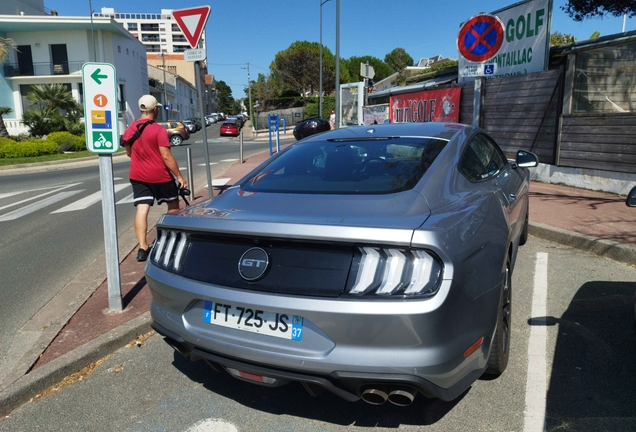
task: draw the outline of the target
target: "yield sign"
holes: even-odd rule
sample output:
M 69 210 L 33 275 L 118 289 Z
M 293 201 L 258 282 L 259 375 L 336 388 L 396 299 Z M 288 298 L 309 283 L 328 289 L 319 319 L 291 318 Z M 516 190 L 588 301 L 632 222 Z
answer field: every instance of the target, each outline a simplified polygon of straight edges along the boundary
M 461 26 L 457 41 L 458 48 L 461 55 L 467 60 L 473 62 L 483 62 L 493 57 L 500 50 L 504 37 L 504 31 L 503 26 L 498 17 L 487 14 L 481 14 L 471 18 Z
M 208 18 L 210 11 L 210 6 L 201 6 L 193 8 L 174 10 L 172 14 L 179 27 L 186 37 L 192 48 L 196 48 Z

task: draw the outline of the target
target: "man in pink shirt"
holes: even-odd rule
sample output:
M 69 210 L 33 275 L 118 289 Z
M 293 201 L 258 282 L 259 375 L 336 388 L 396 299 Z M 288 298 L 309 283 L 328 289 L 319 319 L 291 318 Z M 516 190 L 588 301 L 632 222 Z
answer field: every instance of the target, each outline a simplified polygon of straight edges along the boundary
M 129 178 L 133 189 L 136 212 L 134 223 L 135 232 L 139 243 L 139 249 L 137 255 L 137 261 L 147 261 L 150 249 L 146 239 L 149 211 L 155 200 L 158 204 L 167 203 L 169 213 L 179 209 L 179 188 L 187 188 L 188 184 L 180 172 L 178 165 L 171 152 L 168 136 L 166 129 L 154 122 L 158 115 L 159 106 L 156 98 L 151 95 L 143 95 L 139 101 L 139 107 L 141 111 L 141 117 L 130 125 L 124 133 L 122 138 L 127 154 L 131 159 Z M 175 184 L 175 178 L 179 185 Z

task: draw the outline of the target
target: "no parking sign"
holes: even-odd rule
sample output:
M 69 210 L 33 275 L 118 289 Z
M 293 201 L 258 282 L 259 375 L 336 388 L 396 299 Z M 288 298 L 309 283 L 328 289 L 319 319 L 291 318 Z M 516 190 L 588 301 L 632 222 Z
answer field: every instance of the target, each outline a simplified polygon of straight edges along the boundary
M 473 16 L 461 25 L 457 39 L 457 44 L 459 55 L 459 83 L 481 77 L 492 78 L 536 72 L 547 70 L 549 62 L 549 33 L 551 20 L 552 0 L 528 0 L 488 14 L 484 13 Z
M 489 59 L 496 55 L 502 45 L 504 38 L 504 32 L 503 25 L 497 16 L 486 14 L 481 14 L 471 18 L 465 23 L 461 27 L 457 41 L 458 48 L 461 55 L 468 60 L 474 62 L 481 62 Z

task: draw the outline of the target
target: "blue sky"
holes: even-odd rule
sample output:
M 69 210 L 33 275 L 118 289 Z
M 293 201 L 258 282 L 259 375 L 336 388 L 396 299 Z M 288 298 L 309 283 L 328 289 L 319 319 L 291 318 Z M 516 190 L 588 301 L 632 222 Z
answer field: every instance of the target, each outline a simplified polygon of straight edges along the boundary
M 251 79 L 255 80 L 259 73 L 267 75 L 275 55 L 299 39 L 318 43 L 320 36 L 320 0 L 243 0 L 236 2 L 210 2 L 211 12 L 206 26 L 209 71 L 231 87 L 235 98 L 245 97 L 244 89 L 247 85 L 247 63 L 250 63 Z M 370 55 L 381 59 L 396 47 L 402 47 L 415 60 L 440 54 L 446 57 L 458 58 L 456 42 L 460 24 L 477 13 L 493 11 L 504 8 L 517 2 L 504 0 L 448 0 L 435 2 L 428 0 L 367 0 L 363 1 L 340 0 L 340 54 L 342 58 Z M 566 5 L 566 0 L 553 0 L 552 30 L 574 35 L 577 41 L 587 39 L 596 30 L 603 36 L 622 32 L 623 17 L 609 17 L 587 20 L 581 23 L 574 22 L 559 7 Z M 100 12 L 102 7 L 114 8 L 118 13 L 160 13 L 162 9 L 181 9 L 205 5 L 201 0 L 137 0 L 132 2 L 123 0 L 91 0 L 93 11 Z M 90 11 L 89 0 L 43 0 L 46 8 L 57 10 L 60 16 L 88 16 Z M 323 42 L 335 55 L 336 27 L 336 0 L 330 0 L 322 6 L 323 18 Z M 636 30 L 636 19 L 627 18 L 625 31 Z

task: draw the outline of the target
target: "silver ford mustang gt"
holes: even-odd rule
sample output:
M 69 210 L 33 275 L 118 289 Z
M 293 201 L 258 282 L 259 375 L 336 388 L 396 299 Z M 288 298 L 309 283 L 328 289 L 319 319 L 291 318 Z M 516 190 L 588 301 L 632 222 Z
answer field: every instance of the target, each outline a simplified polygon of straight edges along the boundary
M 511 277 L 519 245 L 527 242 L 529 167 L 539 164 L 535 154 L 519 150 L 515 161 L 508 160 L 493 139 L 480 128 L 458 124 L 422 123 L 351 127 L 308 137 L 275 155 L 217 197 L 162 217 L 157 226 L 157 238 L 145 270 L 152 297 L 152 326 L 176 350 L 194 360 L 201 359 L 239 379 L 273 387 L 297 380 L 314 396 L 326 389 L 347 400 L 409 405 L 418 394 L 448 400 L 456 398 L 484 373 L 496 377 L 504 372 L 509 357 L 511 313 Z

